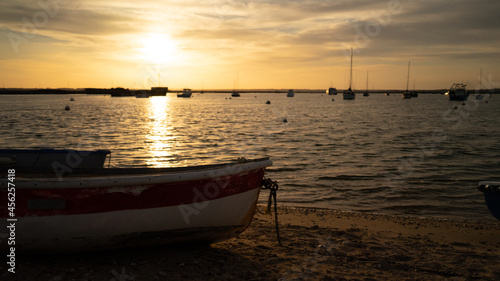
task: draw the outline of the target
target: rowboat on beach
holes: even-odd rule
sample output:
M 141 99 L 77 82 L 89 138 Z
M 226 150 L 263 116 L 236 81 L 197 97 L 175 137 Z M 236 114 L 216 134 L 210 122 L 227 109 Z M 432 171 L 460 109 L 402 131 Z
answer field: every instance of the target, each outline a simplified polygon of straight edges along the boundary
M 485 201 L 490 212 L 494 217 L 500 220 L 500 181 L 483 181 L 479 183 L 477 189 L 483 192 Z
M 200 242 L 209 243 L 221 241 L 237 236 L 247 228 L 253 218 L 266 167 L 272 165 L 272 161 L 268 158 L 249 160 L 240 157 L 238 161 L 222 164 L 172 168 L 70 168 L 64 163 L 60 163 L 58 170 L 51 167 L 26 167 L 10 168 L 6 165 L 1 166 L 0 191 L 2 198 L 14 198 L 15 208 L 0 203 L 0 220 L 5 224 L 15 223 L 16 250 L 37 251 L 55 251 L 92 250 L 161 245 L 188 242 Z M 6 237 L 7 226 L 2 226 L 0 236 Z M 7 247 L 6 243 L 1 243 L 0 248 Z

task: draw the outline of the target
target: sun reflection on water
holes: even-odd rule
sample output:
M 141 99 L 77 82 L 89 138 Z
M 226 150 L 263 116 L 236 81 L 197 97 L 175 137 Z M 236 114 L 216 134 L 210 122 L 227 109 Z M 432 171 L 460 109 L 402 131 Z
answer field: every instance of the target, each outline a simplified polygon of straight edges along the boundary
M 169 167 L 174 166 L 173 162 L 176 158 L 173 152 L 177 144 L 177 139 L 173 132 L 171 108 L 170 101 L 171 101 L 170 97 L 153 97 L 149 99 L 148 116 L 149 123 L 148 126 L 149 130 L 146 136 L 146 150 L 150 155 L 146 160 L 148 167 Z

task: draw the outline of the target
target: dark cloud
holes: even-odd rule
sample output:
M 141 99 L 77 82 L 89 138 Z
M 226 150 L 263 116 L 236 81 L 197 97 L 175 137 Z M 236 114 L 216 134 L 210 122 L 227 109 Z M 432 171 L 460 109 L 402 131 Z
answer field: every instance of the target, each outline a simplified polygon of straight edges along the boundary
M 61 31 L 73 34 L 98 34 L 96 35 L 108 34 L 131 33 L 138 30 L 137 26 L 135 23 L 138 19 L 136 14 L 128 10 L 113 9 L 90 10 L 70 5 L 71 1 L 66 5 L 54 5 L 55 1 L 37 1 L 29 2 L 21 1 L 17 2 L 9 1 L 4 2 L 0 2 L 0 23 L 12 29 L 23 32 L 36 30 L 41 31 Z M 39 3 L 51 3 L 45 5 Z

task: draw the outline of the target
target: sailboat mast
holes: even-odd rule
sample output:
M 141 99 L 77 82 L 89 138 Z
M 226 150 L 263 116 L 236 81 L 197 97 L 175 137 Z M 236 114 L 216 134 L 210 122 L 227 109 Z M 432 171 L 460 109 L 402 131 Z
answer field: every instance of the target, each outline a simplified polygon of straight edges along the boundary
M 351 90 L 352 78 L 352 73 L 353 57 L 353 47 L 351 47 L 351 58 L 350 71 L 350 75 L 349 90 Z
M 366 92 L 368 92 L 368 77 L 369 71 L 367 71 L 367 75 L 366 88 Z
M 409 81 L 410 67 L 410 60 L 408 64 L 408 69 L 407 82 L 407 86 L 406 90 L 408 93 L 409 85 Z
M 481 91 L 482 87 L 482 67 L 480 70 L 480 84 L 479 93 Z

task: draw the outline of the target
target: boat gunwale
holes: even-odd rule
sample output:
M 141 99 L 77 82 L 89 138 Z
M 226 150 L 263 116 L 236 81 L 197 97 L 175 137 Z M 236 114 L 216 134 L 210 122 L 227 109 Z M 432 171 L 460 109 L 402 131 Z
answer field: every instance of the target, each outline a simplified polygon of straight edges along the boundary
M 92 168 L 74 169 L 74 171 L 63 177 L 57 177 L 51 168 L 41 168 L 37 169 L 29 168 L 25 174 L 16 169 L 16 188 L 21 189 L 43 189 L 74 188 L 89 188 L 112 187 L 169 183 L 182 182 L 225 177 L 230 175 L 242 173 L 265 168 L 272 165 L 272 161 L 268 157 L 252 160 L 248 160 L 244 163 L 231 163 L 183 167 L 163 168 Z M 5 178 L 0 180 L 0 190 L 6 190 L 8 186 L 8 180 Z M 34 170 L 39 170 L 38 173 Z

